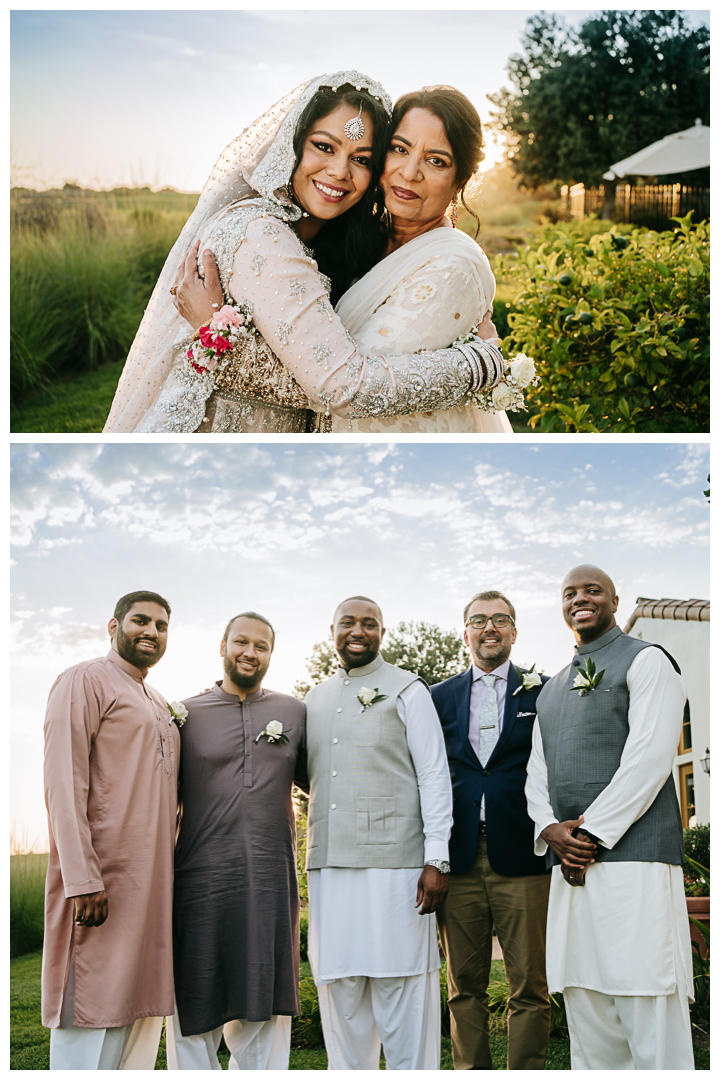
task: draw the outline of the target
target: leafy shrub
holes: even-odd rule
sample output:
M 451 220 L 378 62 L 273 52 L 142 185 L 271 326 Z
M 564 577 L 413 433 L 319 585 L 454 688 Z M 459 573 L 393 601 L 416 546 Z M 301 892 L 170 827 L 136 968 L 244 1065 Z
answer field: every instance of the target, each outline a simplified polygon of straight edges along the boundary
M 10 862 L 10 938 L 11 958 L 40 950 L 43 944 L 45 882 L 48 858 L 47 854 L 12 855 Z
M 686 859 L 690 859 L 709 869 L 710 865 L 710 824 L 701 824 L 684 830 L 684 850 Z M 686 867 L 686 876 L 694 880 L 698 877 L 697 873 L 690 868 Z
M 505 283 L 518 289 L 508 315 L 509 333 L 504 342 L 506 351 L 527 353 L 535 358 L 542 382 L 526 391 L 530 425 L 544 432 L 671 432 L 709 430 L 709 224 L 692 227 L 689 213 L 674 232 L 653 232 L 591 220 L 580 224 L 547 225 L 537 232 L 532 243 L 512 256 L 496 258 L 496 270 Z

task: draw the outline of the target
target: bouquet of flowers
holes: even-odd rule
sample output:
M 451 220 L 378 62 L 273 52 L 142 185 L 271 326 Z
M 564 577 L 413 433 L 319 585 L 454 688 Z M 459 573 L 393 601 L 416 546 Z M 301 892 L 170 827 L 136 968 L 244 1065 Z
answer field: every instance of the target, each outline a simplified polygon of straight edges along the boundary
M 188 368 L 201 378 L 220 370 L 226 365 L 239 338 L 254 333 L 248 313 L 244 313 L 239 307 L 226 304 L 215 313 L 207 324 L 201 326 L 187 349 L 186 356 Z
M 491 389 L 479 389 L 468 394 L 468 403 L 473 404 L 481 411 L 518 411 L 526 408 L 523 391 L 528 385 L 536 385 L 541 381 L 537 374 L 534 359 L 520 352 L 505 365 L 505 374 L 499 383 Z M 477 333 L 476 327 L 469 334 L 457 339 L 452 345 L 469 343 Z

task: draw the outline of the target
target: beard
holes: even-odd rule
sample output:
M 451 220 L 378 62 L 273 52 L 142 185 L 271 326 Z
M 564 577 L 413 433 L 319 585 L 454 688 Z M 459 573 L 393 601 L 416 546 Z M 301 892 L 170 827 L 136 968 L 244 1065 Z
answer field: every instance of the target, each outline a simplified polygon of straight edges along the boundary
M 512 644 L 505 646 L 501 641 L 498 646 L 493 645 L 491 649 L 485 650 L 485 642 L 480 642 L 472 652 L 473 658 L 478 666 L 482 666 L 483 663 L 491 662 L 495 667 L 499 667 L 511 656 Z
M 223 659 L 224 672 L 233 684 L 240 689 L 249 690 L 259 686 L 263 679 L 269 665 L 269 661 L 264 667 L 259 665 L 252 674 L 243 674 L 238 671 L 235 663 L 231 658 L 226 655 Z
M 379 652 L 373 652 L 368 645 L 362 654 L 358 654 L 350 653 L 346 647 L 336 650 L 342 662 L 342 665 L 347 669 L 355 668 L 369 664 L 376 658 Z
M 141 669 L 146 669 L 156 664 L 164 656 L 165 648 L 159 641 L 154 643 L 157 650 L 151 654 L 139 649 L 135 643 L 136 639 L 125 633 L 118 624 L 116 635 L 116 646 L 118 654 L 129 663 Z

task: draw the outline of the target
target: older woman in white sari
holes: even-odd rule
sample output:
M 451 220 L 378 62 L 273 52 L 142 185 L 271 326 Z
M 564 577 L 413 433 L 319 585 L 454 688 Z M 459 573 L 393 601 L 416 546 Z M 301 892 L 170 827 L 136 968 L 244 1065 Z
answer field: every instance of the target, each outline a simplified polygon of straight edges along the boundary
M 470 101 L 451 87 L 435 87 L 402 96 L 394 107 L 394 129 L 381 183 L 393 226 L 385 257 L 342 296 L 335 309 L 360 349 L 372 354 L 442 348 L 477 325 L 491 310 L 496 284 L 484 251 L 464 233 L 451 227 L 467 185 L 484 155 L 480 120 Z M 332 431 L 397 432 L 513 432 L 504 412 L 482 412 L 470 403 L 453 408 L 393 417 L 378 416 L 349 421 L 335 416 Z
M 450 245 L 431 240 L 432 258 L 443 248 L 447 260 L 434 286 L 422 279 L 418 296 L 429 299 L 462 290 L 462 305 L 451 295 L 453 328 L 433 352 L 403 345 L 399 328 L 377 326 L 381 349 L 360 348 L 328 304 L 328 285 L 303 240 L 312 243 L 327 216 L 337 216 L 340 201 L 361 198 L 362 173 L 363 157 L 348 153 L 358 145 L 347 139 L 375 140 L 368 110 L 364 114 L 371 132 L 363 137 L 363 100 L 355 117 L 342 84 L 369 87 L 369 94 L 386 104 L 383 88 L 355 72 L 315 80 L 279 103 L 230 148 L 209 181 L 198 207 L 168 260 L 123 373 L 106 431 L 168 432 L 255 432 L 328 430 L 341 419 L 348 424 L 374 422 L 381 416 L 415 415 L 412 430 L 481 430 L 474 407 L 463 404 L 473 390 L 495 386 L 503 371 L 498 351 L 478 340 L 449 349 L 453 338 L 467 333 L 488 309 L 495 284 L 484 256 L 468 238 L 458 236 Z M 244 339 L 224 371 L 196 376 L 184 361 L 188 339 L 168 309 L 167 292 L 191 326 L 198 327 L 228 298 L 252 312 L 257 336 Z M 340 103 L 310 126 L 300 164 L 292 164 L 303 118 L 325 86 L 338 87 Z M 442 212 L 410 229 L 417 247 L 429 243 L 420 233 L 454 231 Z M 169 290 L 171 269 L 183 240 L 192 232 L 198 239 Z M 431 414 L 447 410 L 458 415 L 430 426 Z M 401 230 L 393 230 L 387 248 L 400 247 L 405 241 Z M 204 282 L 198 275 L 197 255 L 201 241 L 206 271 Z M 453 155 L 438 147 L 438 161 Z M 458 271 L 458 252 L 463 244 L 465 256 Z M 322 155 L 319 166 L 311 164 L 315 152 Z M 380 299 L 387 307 L 397 292 Z M 332 207 L 314 208 L 319 199 Z

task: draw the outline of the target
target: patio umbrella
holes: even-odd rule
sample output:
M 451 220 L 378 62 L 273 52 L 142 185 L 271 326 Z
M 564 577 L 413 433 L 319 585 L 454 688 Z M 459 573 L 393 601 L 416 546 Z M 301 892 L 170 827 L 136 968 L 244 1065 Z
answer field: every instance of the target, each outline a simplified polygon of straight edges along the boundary
M 605 180 L 614 180 L 630 175 L 659 175 L 676 173 L 710 166 L 710 129 L 697 119 L 694 127 L 664 137 L 632 155 L 612 165 L 604 175 Z

